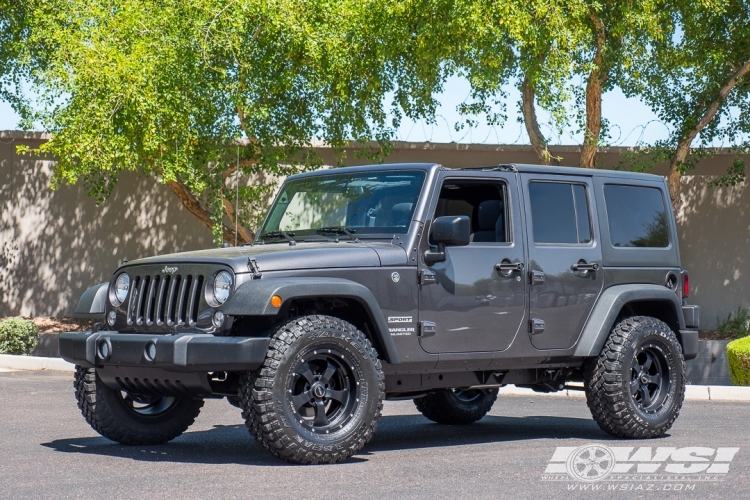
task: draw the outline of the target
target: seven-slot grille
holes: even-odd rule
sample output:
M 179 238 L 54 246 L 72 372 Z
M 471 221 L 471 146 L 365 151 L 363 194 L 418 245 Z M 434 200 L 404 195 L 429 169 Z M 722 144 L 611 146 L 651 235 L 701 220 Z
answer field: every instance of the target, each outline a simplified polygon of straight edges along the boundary
M 158 326 L 165 324 L 169 326 L 180 325 L 186 325 L 194 326 L 197 320 L 198 311 L 204 280 L 202 275 L 147 275 L 136 276 L 133 280 L 127 311 L 127 324 L 143 325 L 150 326 L 154 324 Z

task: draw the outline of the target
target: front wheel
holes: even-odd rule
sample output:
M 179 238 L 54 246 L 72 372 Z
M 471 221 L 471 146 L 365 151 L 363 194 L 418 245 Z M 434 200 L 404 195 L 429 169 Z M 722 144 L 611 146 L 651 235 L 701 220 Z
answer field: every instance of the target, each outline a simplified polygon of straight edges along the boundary
M 363 447 L 371 438 L 382 410 L 384 395 L 384 376 L 377 353 L 365 335 L 351 324 L 335 317 L 312 315 L 291 320 L 276 331 L 272 338 L 264 363 L 257 373 L 243 375 L 240 385 L 240 398 L 247 427 L 260 443 L 275 456 L 289 462 L 306 464 L 333 463 L 344 460 Z
M 446 389 L 433 392 L 423 397 L 414 400 L 417 409 L 427 418 L 437 423 L 449 425 L 461 425 L 473 423 L 484 417 L 497 399 L 498 389 L 471 389 L 467 390 L 455 389 Z
M 94 369 L 76 366 L 74 385 L 78 405 L 85 419 L 96 432 L 109 439 L 127 445 L 152 445 L 165 443 L 182 434 L 194 421 L 203 406 L 203 399 L 195 399 L 131 394 L 111 388 L 102 382 Z
M 584 383 L 588 405 L 594 418 L 603 430 L 614 436 L 629 438 L 657 438 L 671 428 L 679 413 L 684 399 L 685 387 L 685 365 L 681 347 L 673 331 L 663 322 L 654 318 L 641 316 L 624 319 L 614 327 L 599 357 L 586 362 L 584 366 Z

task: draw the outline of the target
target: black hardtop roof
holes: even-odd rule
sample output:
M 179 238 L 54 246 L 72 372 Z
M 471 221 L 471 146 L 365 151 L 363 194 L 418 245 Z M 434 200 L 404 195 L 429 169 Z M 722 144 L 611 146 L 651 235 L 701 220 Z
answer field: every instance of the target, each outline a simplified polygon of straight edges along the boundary
M 502 164 L 494 166 L 480 166 L 454 169 L 433 163 L 393 163 L 389 164 L 382 164 L 344 167 L 308 172 L 288 177 L 292 179 L 313 176 L 329 173 L 352 173 L 388 170 L 430 170 L 437 169 L 461 171 L 474 171 L 478 170 L 493 171 L 515 171 L 523 173 L 538 173 L 573 176 L 600 176 L 627 179 L 648 179 L 663 178 L 657 175 L 644 173 L 614 170 L 579 168 L 581 167 L 536 165 L 530 164 Z

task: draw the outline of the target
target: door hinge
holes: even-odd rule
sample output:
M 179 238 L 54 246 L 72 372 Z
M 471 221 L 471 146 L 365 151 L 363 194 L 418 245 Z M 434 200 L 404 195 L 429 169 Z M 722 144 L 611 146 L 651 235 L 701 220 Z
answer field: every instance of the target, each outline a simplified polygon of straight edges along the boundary
M 544 283 L 545 279 L 545 273 L 541 271 L 534 270 L 529 272 L 529 282 L 531 286 L 539 285 Z
M 425 321 L 421 321 L 419 325 L 419 337 L 425 337 L 432 336 L 436 334 L 436 324 L 433 322 Z
M 433 271 L 422 269 L 419 274 L 419 285 L 428 285 L 436 283 L 436 275 Z
M 538 319 L 529 319 L 529 333 L 533 335 L 536 334 L 543 333 L 545 328 L 545 324 L 544 320 Z

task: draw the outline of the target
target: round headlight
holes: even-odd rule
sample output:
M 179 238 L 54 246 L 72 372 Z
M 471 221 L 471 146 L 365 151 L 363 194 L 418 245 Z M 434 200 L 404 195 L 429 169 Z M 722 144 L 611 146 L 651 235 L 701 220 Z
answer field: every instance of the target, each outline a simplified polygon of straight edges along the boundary
M 226 271 L 221 271 L 215 277 L 213 285 L 213 294 L 214 298 L 219 305 L 223 304 L 228 298 L 231 292 L 232 286 L 232 277 L 230 273 Z
M 124 302 L 127 297 L 129 290 L 130 283 L 130 279 L 127 273 L 121 273 L 118 277 L 115 283 L 114 289 L 114 293 L 110 294 L 110 301 L 114 307 L 118 307 Z

